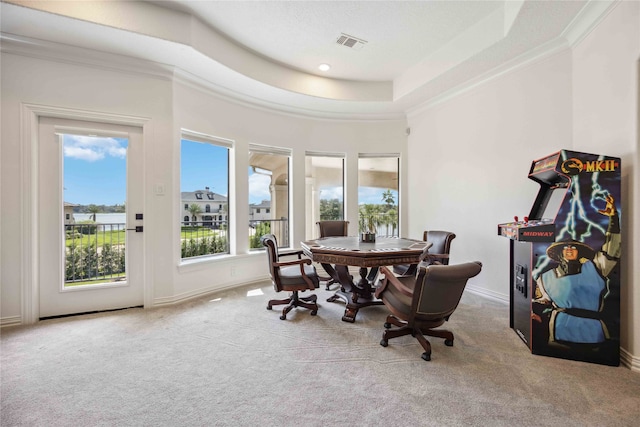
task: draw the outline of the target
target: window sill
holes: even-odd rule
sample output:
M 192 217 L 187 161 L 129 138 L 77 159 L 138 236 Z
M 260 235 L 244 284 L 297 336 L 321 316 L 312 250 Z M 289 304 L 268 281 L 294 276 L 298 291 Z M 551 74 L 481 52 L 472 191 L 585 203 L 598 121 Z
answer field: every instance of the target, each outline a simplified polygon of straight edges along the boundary
M 212 267 L 217 265 L 220 266 L 247 260 L 253 260 L 259 257 L 264 257 L 264 251 L 251 252 L 251 253 L 236 255 L 226 254 L 211 256 L 205 256 L 191 259 L 181 260 L 177 267 L 179 273 L 196 271 Z

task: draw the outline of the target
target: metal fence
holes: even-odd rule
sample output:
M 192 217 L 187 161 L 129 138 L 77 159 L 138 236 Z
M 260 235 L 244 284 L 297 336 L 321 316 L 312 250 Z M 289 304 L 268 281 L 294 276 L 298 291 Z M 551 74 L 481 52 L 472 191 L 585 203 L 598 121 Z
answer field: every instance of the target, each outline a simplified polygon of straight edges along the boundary
M 64 226 L 65 236 L 65 286 L 73 286 L 106 282 L 121 281 L 126 280 L 125 271 L 125 246 L 126 236 L 125 224 L 117 223 L 81 223 L 77 224 L 68 224 Z
M 65 240 L 65 286 L 75 286 L 126 280 L 125 266 L 126 252 L 126 225 L 121 223 L 77 223 L 79 224 L 64 224 Z M 228 221 L 191 221 L 181 222 L 181 258 L 186 258 L 229 253 Z M 260 236 L 270 233 L 276 235 L 280 247 L 289 247 L 289 232 L 288 219 L 249 220 L 249 233 L 250 249 L 261 249 Z
M 249 234 L 250 248 L 255 249 L 264 248 L 260 242 L 261 236 L 265 234 L 275 234 L 278 243 L 278 247 L 289 247 L 289 227 L 287 218 L 283 218 L 279 219 L 249 220 Z
M 181 258 L 189 258 L 209 255 L 229 253 L 228 226 L 228 221 L 216 220 L 209 220 L 205 221 L 189 221 L 181 222 Z

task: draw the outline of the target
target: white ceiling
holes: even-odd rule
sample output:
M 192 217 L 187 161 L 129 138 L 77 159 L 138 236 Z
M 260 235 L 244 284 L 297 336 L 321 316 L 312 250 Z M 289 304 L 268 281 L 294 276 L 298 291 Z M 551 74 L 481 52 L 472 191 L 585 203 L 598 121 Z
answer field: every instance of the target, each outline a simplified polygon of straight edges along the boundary
M 391 81 L 450 41 L 480 20 L 503 5 L 503 1 L 373 1 L 224 1 L 220 2 L 175 0 L 150 2 L 193 14 L 226 36 L 254 52 L 280 63 L 306 72 L 342 79 L 372 81 Z M 359 51 L 335 43 L 342 32 L 367 42 Z M 318 72 L 318 64 L 327 62 L 333 66 L 328 75 Z
M 2 50 L 8 52 L 37 51 L 41 54 L 94 63 L 107 62 L 112 66 L 123 68 L 149 64 L 238 100 L 275 109 L 317 116 L 374 118 L 396 117 L 449 96 L 517 66 L 571 46 L 590 30 L 611 5 L 612 1 L 516 1 L 137 1 L 51 1 L 5 0 L 2 5 Z M 336 41 L 342 33 L 367 41 L 357 49 L 341 46 Z M 319 63 L 329 63 L 333 67 L 326 74 L 317 69 Z

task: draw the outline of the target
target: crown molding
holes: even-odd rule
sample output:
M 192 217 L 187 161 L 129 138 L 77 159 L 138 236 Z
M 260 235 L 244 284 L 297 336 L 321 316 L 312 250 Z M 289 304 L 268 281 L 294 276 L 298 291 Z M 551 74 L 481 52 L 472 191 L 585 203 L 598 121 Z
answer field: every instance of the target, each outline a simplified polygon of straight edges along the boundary
M 475 89 L 503 76 L 535 64 L 554 55 L 570 48 L 566 40 L 557 38 L 537 48 L 517 57 L 486 72 L 416 106 L 406 110 L 407 118 L 411 119 L 434 107 L 446 102 Z
M 120 72 L 143 75 L 166 80 L 171 80 L 174 68 L 168 65 L 135 58 L 67 45 L 0 32 L 0 52 L 49 61 L 89 67 Z
M 563 32 L 560 36 L 566 39 L 571 47 L 578 45 L 585 37 L 592 32 L 608 14 L 618 6 L 622 0 L 600 0 L 598 1 L 590 0 Z
M 375 110 L 374 104 L 382 105 L 381 109 L 387 110 L 386 103 L 366 103 L 334 101 L 325 99 L 313 99 L 314 103 L 328 105 L 327 109 L 314 109 L 286 104 L 281 104 L 237 92 L 196 75 L 185 69 L 161 63 L 62 44 L 3 33 L 0 33 L 0 52 L 49 61 L 145 76 L 170 81 L 190 87 L 198 91 L 225 101 L 271 113 L 276 113 L 299 118 L 350 121 L 374 121 L 405 120 L 403 111 L 392 112 L 380 111 L 362 112 L 362 110 Z M 346 106 L 348 110 L 342 110 Z M 299 97 L 304 95 L 293 95 Z
M 497 67 L 457 86 L 441 94 L 415 106 L 406 109 L 407 118 L 410 120 L 430 109 L 466 93 L 476 88 L 507 74 L 530 66 L 565 50 L 571 49 L 581 42 L 622 0 L 607 0 L 599 1 L 590 0 L 576 17 L 560 36 Z

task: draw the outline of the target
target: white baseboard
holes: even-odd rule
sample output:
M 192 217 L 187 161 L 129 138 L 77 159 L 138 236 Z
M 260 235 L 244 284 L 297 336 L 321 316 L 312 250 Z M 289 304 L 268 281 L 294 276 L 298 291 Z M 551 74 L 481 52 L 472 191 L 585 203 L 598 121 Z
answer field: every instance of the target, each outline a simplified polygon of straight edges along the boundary
M 270 280 L 268 275 L 263 277 L 249 281 L 245 281 L 229 283 L 202 288 L 176 295 L 165 297 L 154 298 L 152 307 L 158 307 L 172 305 L 180 303 L 216 292 L 222 291 L 252 284 L 263 283 Z
M 499 302 L 509 305 L 509 296 L 504 294 L 488 290 L 487 289 L 471 285 L 467 285 L 465 290 L 477 295 Z
M 635 372 L 640 372 L 640 357 L 633 356 L 633 355 L 625 350 L 626 349 L 620 348 L 620 356 L 621 364 L 627 367 L 631 370 Z
M 22 324 L 22 320 L 21 316 L 8 316 L 10 317 L 6 317 L 0 318 L 0 327 L 21 325 Z

